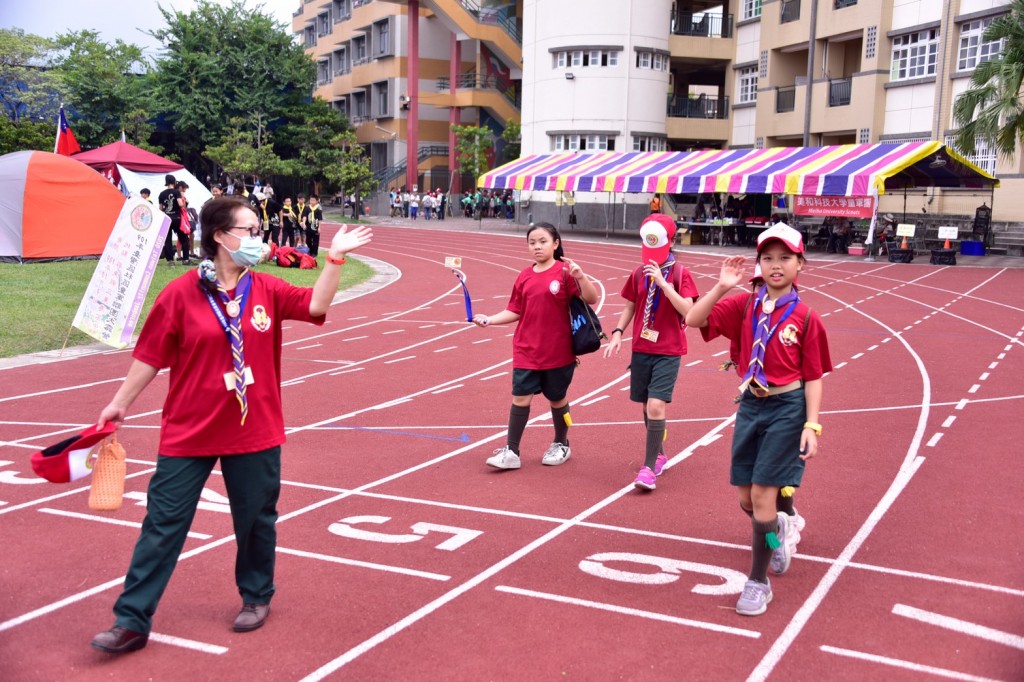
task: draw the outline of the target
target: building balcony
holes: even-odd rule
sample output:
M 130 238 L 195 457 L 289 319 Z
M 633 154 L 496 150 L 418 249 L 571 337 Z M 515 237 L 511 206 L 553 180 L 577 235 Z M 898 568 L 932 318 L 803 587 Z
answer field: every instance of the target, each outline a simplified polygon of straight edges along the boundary
M 733 15 L 711 14 L 704 12 L 697 12 L 681 10 L 674 13 L 671 20 L 671 34 L 682 36 L 713 38 L 731 38 L 733 34 Z
M 850 104 L 852 91 L 852 78 L 845 78 L 843 79 L 831 79 L 828 81 L 829 91 L 828 105 L 831 107 L 846 106 Z
M 702 95 L 698 97 L 673 97 L 669 99 L 667 110 L 667 117 L 709 119 L 727 119 L 729 111 L 729 97 L 718 98 Z
M 786 113 L 795 111 L 795 104 L 796 86 L 789 86 L 787 87 L 776 87 L 775 113 Z

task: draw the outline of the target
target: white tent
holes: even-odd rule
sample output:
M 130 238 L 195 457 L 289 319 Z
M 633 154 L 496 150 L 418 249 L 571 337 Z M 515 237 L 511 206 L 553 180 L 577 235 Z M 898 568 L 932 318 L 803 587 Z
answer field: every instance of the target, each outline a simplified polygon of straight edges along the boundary
M 189 187 L 185 194 L 190 206 L 198 211 L 212 196 L 208 188 L 203 185 L 192 173 L 183 168 L 165 173 L 145 173 L 130 170 L 118 163 L 117 168 L 120 174 L 123 187 L 121 191 L 125 191 L 132 196 L 138 196 L 139 191 L 144 188 L 150 189 L 152 198 L 154 202 L 164 188 L 164 179 L 167 174 L 173 175 L 177 181 L 184 181 Z

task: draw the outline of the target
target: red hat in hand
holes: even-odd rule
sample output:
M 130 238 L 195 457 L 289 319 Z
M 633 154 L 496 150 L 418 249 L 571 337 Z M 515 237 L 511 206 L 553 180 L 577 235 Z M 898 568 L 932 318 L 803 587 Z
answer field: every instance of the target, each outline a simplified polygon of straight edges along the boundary
M 100 430 L 94 424 L 79 434 L 35 453 L 31 456 L 31 464 L 35 474 L 53 483 L 66 483 L 82 479 L 92 472 L 92 448 L 115 431 L 118 426 L 113 422 L 108 422 Z

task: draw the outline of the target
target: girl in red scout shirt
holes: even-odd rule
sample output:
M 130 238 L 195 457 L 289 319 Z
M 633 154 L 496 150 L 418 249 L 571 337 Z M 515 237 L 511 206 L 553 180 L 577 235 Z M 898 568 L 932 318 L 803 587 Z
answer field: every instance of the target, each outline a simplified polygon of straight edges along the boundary
M 339 232 L 332 241 L 327 262 L 313 288 L 299 288 L 273 276 L 251 272 L 264 250 L 256 212 L 244 197 L 227 197 L 206 203 L 202 212 L 201 250 L 205 259 L 199 267 L 170 282 L 158 296 L 133 352 L 134 361 L 122 386 L 99 416 L 98 426 L 124 419 L 134 400 L 162 368 L 170 368 L 168 390 L 162 413 L 157 465 L 148 488 L 147 513 L 125 580 L 124 589 L 114 606 L 115 626 L 93 638 L 92 647 L 115 655 L 145 647 L 156 607 L 176 565 L 206 481 L 219 459 L 230 505 L 237 547 L 235 577 L 243 605 L 232 628 L 243 633 L 263 626 L 274 591 L 277 503 L 280 490 L 280 453 L 285 438 L 280 390 L 281 374 L 282 322 L 291 319 L 322 325 L 338 285 L 346 253 L 368 244 L 373 236 L 367 226 Z
M 635 487 L 645 490 L 655 490 L 657 477 L 661 474 L 667 462 L 663 447 L 666 431 L 666 407 L 672 400 L 674 386 L 678 377 L 681 356 L 686 353 L 687 346 L 683 328 L 686 315 L 699 293 L 689 271 L 676 261 L 671 251 L 676 229 L 675 222 L 665 214 L 653 214 L 641 224 L 643 265 L 636 268 L 625 283 L 621 292 L 626 304 L 604 350 L 604 358 L 620 351 L 624 328 L 632 321 L 632 354 L 630 362 L 630 400 L 644 404 L 643 416 L 647 436 L 644 462 L 634 482 Z
M 821 428 L 818 418 L 822 395 L 822 376 L 832 369 L 825 330 L 819 316 L 800 300 L 795 281 L 805 262 L 801 234 L 782 222 L 764 231 L 758 240 L 758 260 L 765 282 L 752 296 L 725 296 L 745 279 L 743 257 L 729 257 L 723 263 L 718 282 L 708 294 L 696 302 L 687 315 L 687 325 L 700 328 L 706 342 L 721 335 L 740 345 L 734 356 L 747 355 L 732 448 L 731 484 L 738 487 L 741 507 L 753 517 L 752 565 L 748 580 L 735 608 L 741 615 L 761 615 L 773 597 L 767 573 L 770 562 L 783 572 L 787 569 L 793 545 L 787 538 L 789 515 L 777 511 L 776 504 L 780 487 L 800 485 L 806 461 L 817 454 Z
M 521 272 L 516 281 L 507 308 L 494 316 L 474 315 L 473 322 L 479 326 L 518 322 L 513 339 L 513 395 L 506 446 L 495 451 L 485 464 L 500 469 L 519 469 L 521 465 L 519 444 L 528 421 L 532 396 L 541 392 L 549 400 L 556 438 L 542 457 L 542 465 L 560 465 L 569 459 L 571 452 L 567 435 L 570 422 L 567 392 L 577 364 L 573 353 L 568 312 L 570 296 L 579 295 L 590 304 L 596 304 L 599 298 L 597 289 L 584 274 L 579 265 L 565 258 L 558 231 L 552 224 L 541 222 L 530 227 L 526 237 L 535 263 Z

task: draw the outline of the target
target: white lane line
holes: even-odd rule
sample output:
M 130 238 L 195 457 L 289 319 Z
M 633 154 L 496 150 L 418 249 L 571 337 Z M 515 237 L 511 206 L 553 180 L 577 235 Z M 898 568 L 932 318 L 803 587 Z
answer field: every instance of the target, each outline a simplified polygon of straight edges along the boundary
M 872 351 L 878 348 L 879 346 L 880 345 L 876 344 L 871 346 L 866 350 L 871 351 Z
M 686 364 L 685 367 L 691 367 L 702 363 L 702 360 L 696 360 Z
M 450 576 L 400 567 L 361 561 L 306 551 L 286 548 L 278 546 L 275 550 L 279 553 L 345 565 L 422 578 L 438 581 L 450 581 Z
M 619 389 L 621 391 L 626 391 L 630 390 L 630 386 L 628 384 Z
M 927 611 L 902 604 L 895 604 L 892 610 L 893 614 L 901 616 L 924 623 L 989 641 L 1016 649 L 1024 651 L 1024 637 L 991 628 L 967 621 Z
M 483 339 L 472 342 L 475 346 L 475 344 L 480 344 L 490 342 L 494 339 L 488 338 L 484 338 L 486 339 Z
M 848 363 L 844 361 L 834 366 L 833 370 L 837 370 L 840 369 L 848 364 Z
M 295 350 L 304 350 L 319 347 L 323 345 L 320 343 L 310 345 L 296 348 Z
M 861 353 L 854 354 L 851 359 L 854 360 L 858 359 L 864 355 L 865 354 L 861 352 Z
M 0 511 L 0 515 L 67 497 L 81 493 L 87 493 L 91 490 L 88 484 L 82 487 L 45 497 L 18 504 Z M 148 468 L 125 476 L 126 480 L 140 476 L 152 474 L 155 470 L 151 463 L 147 462 Z
M 403 329 L 396 329 L 398 330 L 393 330 L 387 331 L 382 333 L 382 335 L 387 335 L 400 333 L 404 333 L 406 331 Z
M 501 372 L 480 378 L 480 381 L 485 381 L 493 379 L 507 375 L 507 372 Z
M 606 395 L 599 396 L 586 402 L 580 403 L 580 406 L 588 406 L 606 399 L 610 397 L 609 395 L 605 394 Z
M 968 393 L 973 394 L 977 392 L 981 387 L 979 384 L 974 384 L 969 390 L 968 388 Z
M 956 419 L 956 416 L 950 416 L 942 423 L 942 428 L 948 428 L 952 426 Z
M 988 368 L 990 370 L 996 369 L 999 363 L 994 361 L 994 362 L 991 363 Z
M 425 325 L 422 325 L 418 328 L 421 329 L 425 329 L 432 328 L 436 326 L 436 324 L 429 324 Z
M 865 661 L 872 662 L 921 673 L 926 673 L 940 677 L 973 682 L 1000 682 L 999 680 L 971 675 L 964 673 L 889 657 L 830 646 L 823 645 L 819 648 L 824 652 Z
M 1006 353 L 1004 352 L 1005 353 L 1000 353 L 997 357 L 998 360 L 1002 360 L 1006 358 L 1005 357 Z
M 55 509 L 44 507 L 37 510 L 37 511 L 48 514 L 115 525 L 129 527 L 138 529 L 142 526 L 141 522 L 135 522 L 89 514 Z M 187 537 L 203 540 L 209 540 L 213 535 L 189 531 Z
M 636 616 L 652 620 L 702 629 L 727 634 L 756 639 L 761 636 L 761 632 L 720 625 L 713 623 L 676 617 L 660 613 L 647 611 L 605 603 L 502 585 L 495 587 L 496 591 L 523 596 L 530 597 L 621 614 Z
M 0 402 L 5 402 L 35 397 L 68 391 L 99 386 L 110 383 L 120 382 L 124 381 L 124 377 L 117 378 L 70 386 L 33 393 L 7 397 L 5 398 L 0 398 Z
M 961 399 L 957 404 L 954 409 L 959 410 L 963 410 L 969 402 L 967 399 Z
M 365 315 L 359 316 L 358 316 L 346 318 L 350 321 L 360 320 L 362 319 L 366 319 L 370 316 Z
M 370 337 L 367 335 L 363 335 L 361 336 L 348 337 L 343 339 L 342 338 L 342 342 L 348 342 L 365 339 Z
M 932 437 L 932 438 L 927 441 L 926 446 L 929 447 L 934 447 L 944 435 L 942 432 L 936 432 Z
M 382 364 L 392 364 L 412 359 L 415 359 L 416 356 L 406 356 L 386 361 Z
M 431 392 L 434 395 L 439 394 L 460 388 L 465 384 L 458 384 L 442 388 Z
M 153 632 L 148 636 L 150 640 L 173 646 L 215 655 L 222 655 L 230 651 L 227 647 L 201 642 Z
M 712 357 L 718 357 L 726 354 L 730 351 L 726 350 L 724 350 L 717 353 L 712 354 Z
M 365 370 L 365 367 L 355 367 L 357 368 L 348 369 L 335 372 L 329 374 L 329 376 L 336 376 L 348 373 L 356 372 Z
M 457 346 L 449 346 L 451 347 L 446 347 L 434 350 L 433 352 L 436 353 L 440 353 L 449 351 L 457 348 Z
M 990 375 L 988 372 L 987 372 L 980 374 L 979 381 L 983 381 L 988 379 Z
M 404 403 L 411 402 L 412 398 L 405 397 L 396 399 L 375 405 L 367 409 L 372 410 L 376 410 L 385 409 L 399 405 Z

